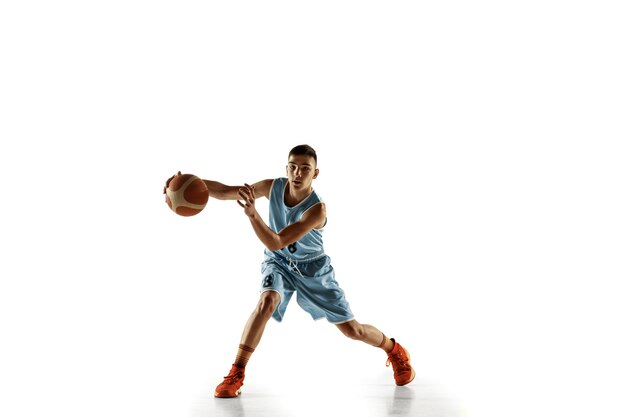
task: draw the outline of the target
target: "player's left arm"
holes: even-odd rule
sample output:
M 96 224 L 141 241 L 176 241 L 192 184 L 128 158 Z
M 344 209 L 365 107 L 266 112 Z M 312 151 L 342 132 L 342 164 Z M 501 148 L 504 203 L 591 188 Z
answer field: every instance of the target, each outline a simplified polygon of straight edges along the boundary
M 277 233 L 270 229 L 261 217 L 254 206 L 254 190 L 250 185 L 240 190 L 241 201 L 238 200 L 239 205 L 243 208 L 250 221 L 255 233 L 262 243 L 271 251 L 279 250 L 299 240 L 314 228 L 319 228 L 324 225 L 326 217 L 326 209 L 325 204 L 321 202 L 311 207 L 302 215 L 301 219 L 286 227 Z

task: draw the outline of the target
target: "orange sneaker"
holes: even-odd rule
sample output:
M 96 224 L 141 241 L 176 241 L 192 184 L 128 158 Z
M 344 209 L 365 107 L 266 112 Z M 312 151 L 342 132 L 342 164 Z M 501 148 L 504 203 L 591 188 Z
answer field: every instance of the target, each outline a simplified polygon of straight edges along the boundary
M 401 386 L 408 384 L 414 379 L 415 373 L 410 364 L 410 356 L 408 351 L 407 351 L 398 343 L 393 338 L 391 339 L 394 343 L 393 349 L 388 354 L 388 358 L 386 364 L 387 368 L 391 364 L 393 368 L 396 385 Z
M 214 395 L 220 398 L 230 398 L 237 397 L 241 392 L 241 388 L 245 375 L 245 368 L 238 367 L 233 364 L 230 371 L 228 375 L 224 377 L 224 381 L 217 386 Z

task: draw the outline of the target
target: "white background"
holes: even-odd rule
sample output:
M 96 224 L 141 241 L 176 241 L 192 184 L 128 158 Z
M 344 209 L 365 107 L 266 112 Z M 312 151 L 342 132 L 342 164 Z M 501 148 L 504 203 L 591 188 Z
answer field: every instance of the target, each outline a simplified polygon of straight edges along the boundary
M 256 302 L 262 248 L 236 203 L 211 200 L 203 213 L 191 218 L 176 216 L 165 206 L 162 189 L 165 179 L 179 170 L 233 185 L 283 175 L 288 149 L 306 142 L 318 150 L 320 174 L 314 185 L 329 206 L 326 248 L 358 320 L 375 325 L 410 348 L 419 377 L 437 383 L 451 396 L 461 399 L 469 415 L 624 415 L 624 290 L 619 286 L 625 277 L 624 120 L 625 110 L 624 14 L 617 1 L 453 2 L 300 1 L 228 2 L 102 1 L 6 1 L 0 6 L 1 262 L 0 303 L 0 411 L 5 416 L 66 415 L 185 415 L 194 397 L 211 393 L 231 364 L 244 322 Z M 386 358 L 379 351 L 346 339 L 327 323 L 312 321 L 293 303 L 282 325 L 272 322 L 249 367 L 257 382 L 282 382 L 292 366 L 316 379 L 334 378 L 344 369 L 357 379 L 378 376 Z

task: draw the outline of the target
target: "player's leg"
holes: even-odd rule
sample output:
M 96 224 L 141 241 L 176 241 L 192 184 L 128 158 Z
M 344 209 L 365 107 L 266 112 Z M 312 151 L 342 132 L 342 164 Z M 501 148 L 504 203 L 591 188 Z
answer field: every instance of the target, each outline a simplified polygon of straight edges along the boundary
M 255 308 L 251 314 L 244 328 L 240 342 L 240 345 L 245 346 L 253 351 L 259 344 L 267 323 L 276 309 L 280 302 L 281 298 L 280 293 L 270 290 L 261 293 L 259 300 Z M 234 362 L 237 364 L 246 365 L 250 355 L 246 355 L 245 352 L 238 352 L 238 358 L 241 353 L 245 362 Z
M 389 339 L 379 330 L 374 326 L 367 324 L 361 324 L 355 319 L 342 323 L 336 325 L 339 330 L 346 336 L 352 339 L 361 341 L 370 345 L 381 348 L 387 352 L 391 351 L 394 343 Z
M 267 323 L 280 302 L 281 296 L 277 291 L 263 291 L 255 308 L 251 314 L 244 328 L 235 360 L 228 375 L 224 379 L 224 381 L 217 386 L 215 392 L 215 397 L 226 398 L 230 398 L 239 396 L 245 375 L 245 368 L 249 359 L 261 340 L 264 331 Z
M 395 381 L 399 385 L 405 385 L 412 381 L 415 375 L 409 361 L 409 354 L 393 339 L 388 339 L 382 332 L 372 325 L 359 323 L 354 317 L 344 292 L 340 287 L 335 279 L 334 270 L 331 265 L 329 256 L 310 262 L 298 264 L 299 271 L 307 278 L 293 281 L 298 287 L 298 303 L 306 311 L 310 313 L 313 318 L 320 318 L 324 317 L 330 322 L 335 323 L 338 329 L 346 336 L 366 343 L 384 350 L 388 356 L 387 364 L 393 365 Z
M 336 324 L 337 328 L 346 336 L 352 339 L 361 341 L 370 345 L 383 349 L 388 354 L 387 366 L 392 365 L 394 372 L 394 377 L 397 385 L 405 385 L 411 382 L 415 378 L 415 373 L 410 364 L 410 355 L 402 346 L 393 339 L 387 338 L 382 332 L 372 325 L 366 324 L 362 324 L 354 319 L 343 323 Z

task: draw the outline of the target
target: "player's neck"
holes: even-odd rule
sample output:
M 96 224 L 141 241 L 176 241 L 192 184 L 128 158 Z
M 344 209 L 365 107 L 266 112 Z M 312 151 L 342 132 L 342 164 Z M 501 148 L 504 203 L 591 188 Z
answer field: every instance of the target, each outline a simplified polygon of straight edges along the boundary
M 294 189 L 291 184 L 287 184 L 285 195 L 285 203 L 289 206 L 294 206 L 298 204 L 308 197 L 313 191 L 312 185 L 306 188 L 298 189 Z

